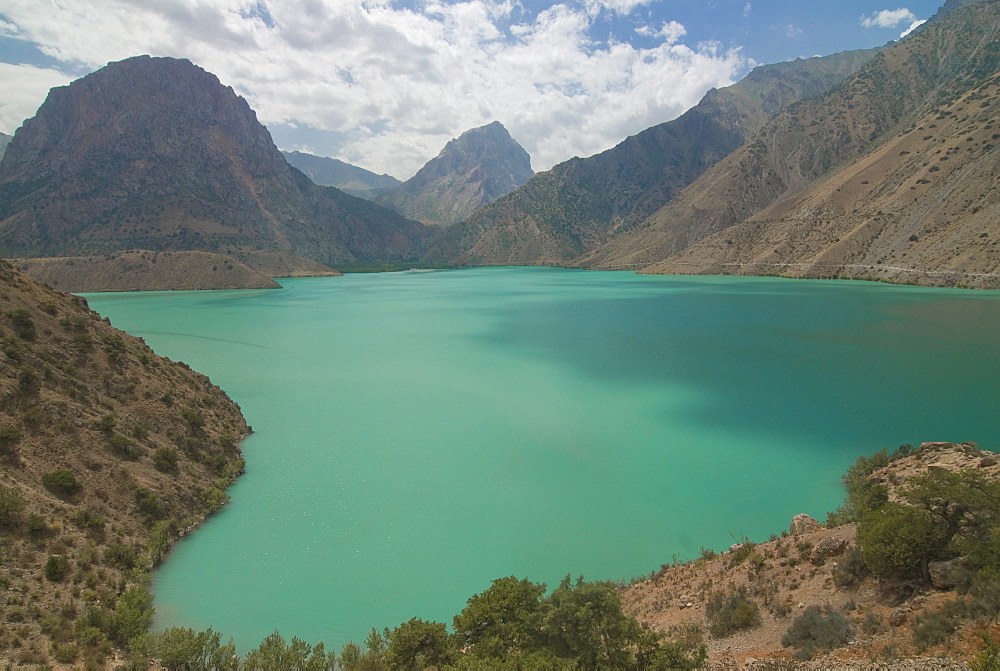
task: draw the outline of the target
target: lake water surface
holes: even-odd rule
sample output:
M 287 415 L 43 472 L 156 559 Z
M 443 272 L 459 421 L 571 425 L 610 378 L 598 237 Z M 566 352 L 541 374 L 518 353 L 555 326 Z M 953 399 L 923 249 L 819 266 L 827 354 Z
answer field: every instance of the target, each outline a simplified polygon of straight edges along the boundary
M 674 277 L 534 268 L 505 268 L 281 280 L 283 290 L 88 295 L 91 306 L 162 353 L 208 375 L 239 403 L 256 433 L 243 444 L 248 471 L 230 490 L 232 503 L 181 543 L 155 575 L 157 626 L 213 627 L 246 651 L 273 631 L 338 648 L 350 639 L 361 644 L 370 627 L 393 627 L 413 617 L 446 622 L 494 578 L 512 575 L 554 585 L 566 572 L 592 579 L 628 579 L 680 558 L 696 557 L 701 546 L 722 550 L 743 535 L 762 541 L 804 511 L 822 520 L 841 500 L 840 475 L 858 455 L 926 440 L 978 441 L 983 448 L 1000 450 L 1000 294 L 855 282 L 797 281 L 772 278 Z

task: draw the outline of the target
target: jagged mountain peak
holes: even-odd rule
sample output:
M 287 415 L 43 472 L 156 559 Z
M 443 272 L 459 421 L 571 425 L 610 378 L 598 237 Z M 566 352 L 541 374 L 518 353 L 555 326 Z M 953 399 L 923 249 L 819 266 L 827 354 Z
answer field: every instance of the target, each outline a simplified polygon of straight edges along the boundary
M 463 220 L 476 210 L 524 184 L 533 176 L 529 155 L 510 135 L 506 128 L 497 120 L 487 125 L 469 130 L 447 143 L 440 153 L 419 170 L 412 178 L 390 192 L 378 198 L 376 202 L 392 208 L 404 215 L 430 224 L 448 226 Z

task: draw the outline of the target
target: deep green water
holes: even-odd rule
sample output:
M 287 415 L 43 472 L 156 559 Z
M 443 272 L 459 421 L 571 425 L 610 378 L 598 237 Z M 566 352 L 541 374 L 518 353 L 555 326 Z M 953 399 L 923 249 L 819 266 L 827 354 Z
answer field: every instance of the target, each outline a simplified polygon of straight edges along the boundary
M 726 549 L 736 535 L 763 540 L 802 511 L 822 519 L 840 500 L 839 476 L 859 454 L 928 440 L 977 441 L 985 448 L 1000 449 L 1000 294 L 851 282 L 797 281 L 767 278 L 675 277 L 523 268 L 384 274 L 284 280 L 284 290 L 89 295 L 90 304 L 117 326 L 142 337 L 157 351 L 207 374 L 239 403 L 256 433 L 243 444 L 248 471 L 231 490 L 232 503 L 177 548 L 155 575 L 157 626 L 213 627 L 247 650 L 273 631 L 338 648 L 350 638 L 361 644 L 370 627 L 396 626 L 413 616 L 446 622 L 495 577 L 514 575 L 553 585 L 567 572 L 593 579 L 628 579 L 705 548 Z

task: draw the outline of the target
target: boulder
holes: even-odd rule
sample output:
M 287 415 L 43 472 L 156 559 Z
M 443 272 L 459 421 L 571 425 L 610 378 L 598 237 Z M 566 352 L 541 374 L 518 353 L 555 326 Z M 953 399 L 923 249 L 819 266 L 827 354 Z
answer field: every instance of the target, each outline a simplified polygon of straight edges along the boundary
M 959 557 L 954 559 L 945 561 L 936 561 L 928 563 L 928 572 L 934 587 L 940 589 L 950 589 L 955 587 L 964 582 L 966 564 L 968 560 L 964 557 Z
M 980 459 L 979 468 L 985 468 L 989 467 L 996 466 L 998 462 L 996 458 L 992 456 L 985 456 Z
M 798 514 L 793 517 L 790 527 L 790 534 L 794 536 L 804 533 L 821 529 L 823 526 L 808 514 Z
M 846 540 L 842 538 L 824 538 L 817 543 L 813 548 L 810 554 L 810 561 L 815 565 L 822 565 L 827 558 L 841 555 L 845 550 L 848 544 Z

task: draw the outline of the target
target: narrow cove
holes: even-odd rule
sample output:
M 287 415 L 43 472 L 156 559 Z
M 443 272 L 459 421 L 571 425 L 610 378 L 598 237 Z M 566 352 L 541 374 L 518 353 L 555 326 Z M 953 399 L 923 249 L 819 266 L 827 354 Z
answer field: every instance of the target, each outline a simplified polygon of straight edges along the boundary
M 207 374 L 239 403 L 257 433 L 243 444 L 248 471 L 230 491 L 232 503 L 177 547 L 155 576 L 157 626 L 215 627 L 245 651 L 273 631 L 334 647 L 363 639 L 370 627 L 394 626 L 412 617 L 449 622 L 469 596 L 488 587 L 490 579 L 513 574 L 554 585 L 566 572 L 592 579 L 626 579 L 707 547 L 723 549 L 741 535 L 759 539 L 782 529 L 796 512 L 822 517 L 840 501 L 839 474 L 860 454 L 927 440 L 977 440 L 986 450 L 1000 447 L 995 385 L 1000 378 L 1000 297 L 993 293 L 891 286 L 856 282 L 793 281 L 771 278 L 671 277 L 534 268 L 506 268 L 282 280 L 283 290 L 88 295 L 93 308 L 161 353 Z

